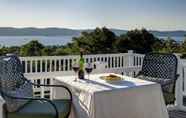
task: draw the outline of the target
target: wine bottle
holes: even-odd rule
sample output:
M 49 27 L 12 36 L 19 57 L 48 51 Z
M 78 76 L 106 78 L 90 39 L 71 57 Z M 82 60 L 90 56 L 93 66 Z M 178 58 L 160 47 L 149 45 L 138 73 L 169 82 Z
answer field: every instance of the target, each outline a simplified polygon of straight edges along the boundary
M 81 50 L 80 54 L 79 67 L 80 67 L 79 70 L 78 75 L 79 79 L 84 79 L 84 64 L 85 62 L 83 56 L 83 52 Z

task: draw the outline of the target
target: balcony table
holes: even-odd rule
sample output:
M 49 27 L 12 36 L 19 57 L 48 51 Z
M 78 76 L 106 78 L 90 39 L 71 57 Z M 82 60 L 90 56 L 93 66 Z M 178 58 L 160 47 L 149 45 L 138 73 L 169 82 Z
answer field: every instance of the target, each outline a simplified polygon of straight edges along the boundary
M 100 79 L 100 76 L 107 75 L 110 73 L 105 73 L 101 74 L 90 74 L 90 80 L 80 80 L 76 82 L 73 81 L 76 76 L 65 76 L 55 77 L 54 84 L 62 84 L 68 86 L 71 90 L 73 94 L 73 103 L 74 109 L 71 113 L 76 115 L 72 115 L 71 118 L 168 118 L 168 113 L 164 101 L 163 96 L 160 85 L 156 83 L 142 80 L 126 76 L 117 75 L 125 79 L 124 80 L 110 83 L 104 81 Z M 64 97 L 65 93 L 59 89 L 55 89 L 53 94 L 55 98 Z

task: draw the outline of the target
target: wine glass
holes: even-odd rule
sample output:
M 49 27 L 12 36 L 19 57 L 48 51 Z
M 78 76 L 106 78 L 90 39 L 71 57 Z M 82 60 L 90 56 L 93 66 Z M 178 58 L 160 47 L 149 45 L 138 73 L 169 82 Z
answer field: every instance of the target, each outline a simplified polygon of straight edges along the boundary
M 75 61 L 74 62 L 72 66 L 73 69 L 76 75 L 75 80 L 73 81 L 77 81 L 78 76 L 78 72 L 80 68 L 78 63 Z
M 89 76 L 93 69 L 93 65 L 91 63 L 87 63 L 85 67 L 85 70 L 88 74 L 88 79 L 90 79 Z

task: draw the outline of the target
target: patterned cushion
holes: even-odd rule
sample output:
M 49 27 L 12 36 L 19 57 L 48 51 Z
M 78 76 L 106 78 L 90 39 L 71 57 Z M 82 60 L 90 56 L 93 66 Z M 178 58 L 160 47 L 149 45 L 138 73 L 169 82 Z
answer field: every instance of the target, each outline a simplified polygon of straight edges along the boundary
M 138 75 L 140 76 L 137 76 L 137 78 L 149 81 L 155 82 L 160 84 L 162 88 L 163 91 L 171 93 L 174 89 L 174 80 L 170 79 L 156 78 L 142 75 Z
M 2 71 L 1 70 L 0 77 L 1 75 L 0 79 L 1 77 L 0 83 L 1 87 L 7 91 L 16 90 L 14 89 L 18 87 L 23 84 L 24 84 L 24 80 L 22 80 L 23 75 L 19 66 L 21 66 L 20 62 L 18 62 L 18 60 L 14 57 L 5 57 L 0 61 L 1 65 L 0 67 Z
M 138 75 L 137 77 L 141 79 L 142 79 L 159 83 L 160 84 L 161 84 L 163 92 L 170 92 L 174 93 L 175 82 L 177 78 L 176 76 L 177 70 L 177 59 L 175 55 L 171 54 L 152 53 L 151 53 L 147 54 L 146 54 L 143 61 L 142 69 Z
M 175 77 L 177 69 L 177 59 L 174 55 L 168 54 L 159 54 L 149 53 L 151 54 L 146 54 L 143 61 L 142 69 L 142 73 L 143 75 L 157 78 L 170 79 L 175 79 Z
M 24 84 L 18 88 L 17 88 L 13 91 L 9 91 L 8 94 L 12 96 L 19 97 L 30 97 L 34 96 L 31 94 L 33 94 L 32 85 L 30 83 L 26 82 L 24 83 L 26 84 Z M 6 101 L 7 109 L 9 112 L 13 112 L 16 111 L 23 106 L 29 101 L 27 100 L 13 99 L 7 98 L 9 97 L 4 97 L 5 101 Z
M 12 56 L 8 56 L 0 57 L 0 89 L 7 94 L 11 96 L 18 97 L 32 97 L 32 87 L 30 83 L 25 82 L 25 80 L 22 71 L 22 66 L 20 61 L 18 57 L 14 55 L 10 55 Z M 28 100 L 25 100 L 11 99 L 4 96 L 4 98 L 6 102 L 7 107 L 9 112 L 11 112 L 15 111 L 28 102 Z
M 170 79 L 157 78 L 148 76 L 140 75 L 138 76 L 137 77 L 137 78 L 149 81 L 156 82 L 163 86 L 163 85 L 167 85 L 172 83 L 174 80 Z

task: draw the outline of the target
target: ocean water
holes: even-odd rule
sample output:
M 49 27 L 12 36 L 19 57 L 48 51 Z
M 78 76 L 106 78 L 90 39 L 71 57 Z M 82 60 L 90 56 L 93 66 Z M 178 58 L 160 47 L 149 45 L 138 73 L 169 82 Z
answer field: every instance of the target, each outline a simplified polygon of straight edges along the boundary
M 68 43 L 69 42 L 71 42 L 72 38 L 76 36 L 0 36 L 0 46 L 20 46 L 25 44 L 32 40 L 37 40 L 43 44 L 46 45 L 64 45 Z M 182 42 L 184 39 L 184 37 L 178 37 L 174 36 L 176 37 L 170 37 L 173 39 L 179 42 Z M 166 38 L 168 37 L 161 37 L 163 36 L 159 37 L 158 38 L 168 39 Z
M 71 41 L 74 36 L 0 36 L 0 46 L 20 46 L 25 44 L 32 40 L 37 40 L 41 43 L 45 45 L 64 45 Z
M 174 36 L 170 37 L 170 38 L 175 40 L 179 42 L 180 42 L 184 41 L 185 37 L 183 36 Z M 163 36 L 156 36 L 159 38 L 163 39 L 167 39 L 169 37 Z

